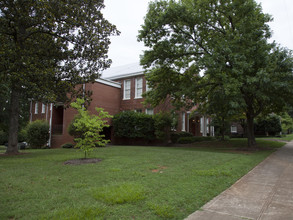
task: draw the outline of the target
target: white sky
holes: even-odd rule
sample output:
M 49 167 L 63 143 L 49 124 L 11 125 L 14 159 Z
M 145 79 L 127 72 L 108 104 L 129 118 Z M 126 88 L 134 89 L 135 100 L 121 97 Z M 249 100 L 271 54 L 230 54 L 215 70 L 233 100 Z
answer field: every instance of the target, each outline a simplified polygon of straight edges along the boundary
M 104 0 L 105 6 L 103 13 L 106 19 L 108 19 L 111 23 L 116 25 L 119 31 L 121 32 L 120 36 L 111 37 L 111 43 L 108 55 L 113 60 L 112 67 L 124 65 L 132 63 L 139 62 L 139 57 L 144 49 L 144 46 L 142 42 L 137 42 L 138 31 L 143 23 L 143 19 L 147 11 L 149 0 Z M 273 16 L 274 20 L 270 25 L 273 32 L 273 36 L 272 39 L 283 46 L 293 50 L 293 0 L 256 0 L 257 2 L 262 4 L 263 11 Z

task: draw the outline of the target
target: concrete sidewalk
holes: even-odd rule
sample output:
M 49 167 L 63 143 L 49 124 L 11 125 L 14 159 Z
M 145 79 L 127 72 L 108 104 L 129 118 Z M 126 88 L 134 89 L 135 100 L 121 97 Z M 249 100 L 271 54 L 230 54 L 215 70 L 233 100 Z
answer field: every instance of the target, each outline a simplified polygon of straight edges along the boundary
M 200 210 L 195 212 L 186 218 L 188 220 L 237 220 L 242 219 L 265 220 L 293 220 L 293 141 L 292 141 L 271 155 L 246 175 L 239 180 L 227 190 L 223 192 L 205 205 Z

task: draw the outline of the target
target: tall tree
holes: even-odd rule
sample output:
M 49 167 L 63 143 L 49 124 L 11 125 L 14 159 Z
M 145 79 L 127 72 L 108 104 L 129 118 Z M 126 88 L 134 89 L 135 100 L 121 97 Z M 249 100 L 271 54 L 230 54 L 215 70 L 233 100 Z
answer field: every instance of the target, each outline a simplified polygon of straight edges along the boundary
M 145 68 L 149 68 L 147 78 L 151 87 L 156 88 L 148 92 L 147 100 L 155 105 L 170 95 L 175 103 L 206 103 L 210 94 L 216 95 L 219 87 L 224 90 L 226 95 L 236 101 L 239 115 L 245 113 L 247 122 L 248 146 L 256 145 L 254 134 L 254 118 L 261 113 L 280 111 L 287 101 L 292 101 L 288 98 L 293 94 L 292 83 L 293 78 L 292 73 L 293 65 L 291 52 L 278 46 L 274 43 L 269 43 L 268 39 L 272 36 L 267 23 L 272 20 L 270 16 L 262 12 L 262 8 L 253 0 L 160 0 L 149 3 L 149 9 L 138 37 L 150 49 L 145 51 L 141 59 L 141 63 Z
M 9 86 L 10 94 L 10 109 L 9 138 L 8 147 L 6 153 L 17 153 L 17 140 L 19 109 L 19 100 L 24 96 L 32 98 L 38 101 L 51 102 L 56 101 L 57 97 L 65 97 L 66 92 L 72 91 L 76 84 L 87 81 L 91 81 L 99 77 L 100 71 L 105 69 L 110 66 L 111 62 L 107 56 L 108 47 L 110 43 L 109 35 L 119 34 L 114 25 L 110 24 L 103 16 L 101 11 L 104 7 L 103 0 L 87 0 L 83 1 L 75 0 L 2 0 L 0 4 L 0 80 Z

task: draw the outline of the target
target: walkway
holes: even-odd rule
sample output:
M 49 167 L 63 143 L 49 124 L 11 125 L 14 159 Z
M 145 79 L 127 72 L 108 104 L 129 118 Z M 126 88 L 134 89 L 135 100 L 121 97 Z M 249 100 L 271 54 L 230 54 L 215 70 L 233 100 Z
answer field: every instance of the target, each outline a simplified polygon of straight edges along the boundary
M 195 212 L 186 218 L 186 220 L 238 220 L 242 219 L 261 220 L 293 220 L 293 141 L 291 141 L 282 148 L 278 150 L 257 166 L 228 189 L 216 197 L 201 208 L 201 210 Z

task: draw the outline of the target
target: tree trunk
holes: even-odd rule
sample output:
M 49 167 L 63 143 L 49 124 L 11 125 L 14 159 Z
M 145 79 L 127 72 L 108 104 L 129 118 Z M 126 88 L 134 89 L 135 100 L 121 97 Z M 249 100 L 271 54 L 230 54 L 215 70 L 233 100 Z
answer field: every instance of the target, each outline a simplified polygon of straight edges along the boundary
M 11 95 L 10 99 L 11 99 L 10 105 L 11 109 L 10 108 L 9 125 L 9 129 L 8 146 L 6 152 L 6 154 L 17 154 L 18 152 L 18 145 L 17 147 L 18 141 L 18 130 L 19 110 L 19 92 L 13 88 L 12 87 Z
M 250 148 L 255 146 L 256 144 L 254 133 L 254 119 L 251 115 L 247 114 L 247 133 L 248 143 L 248 147 L 250 147 Z

